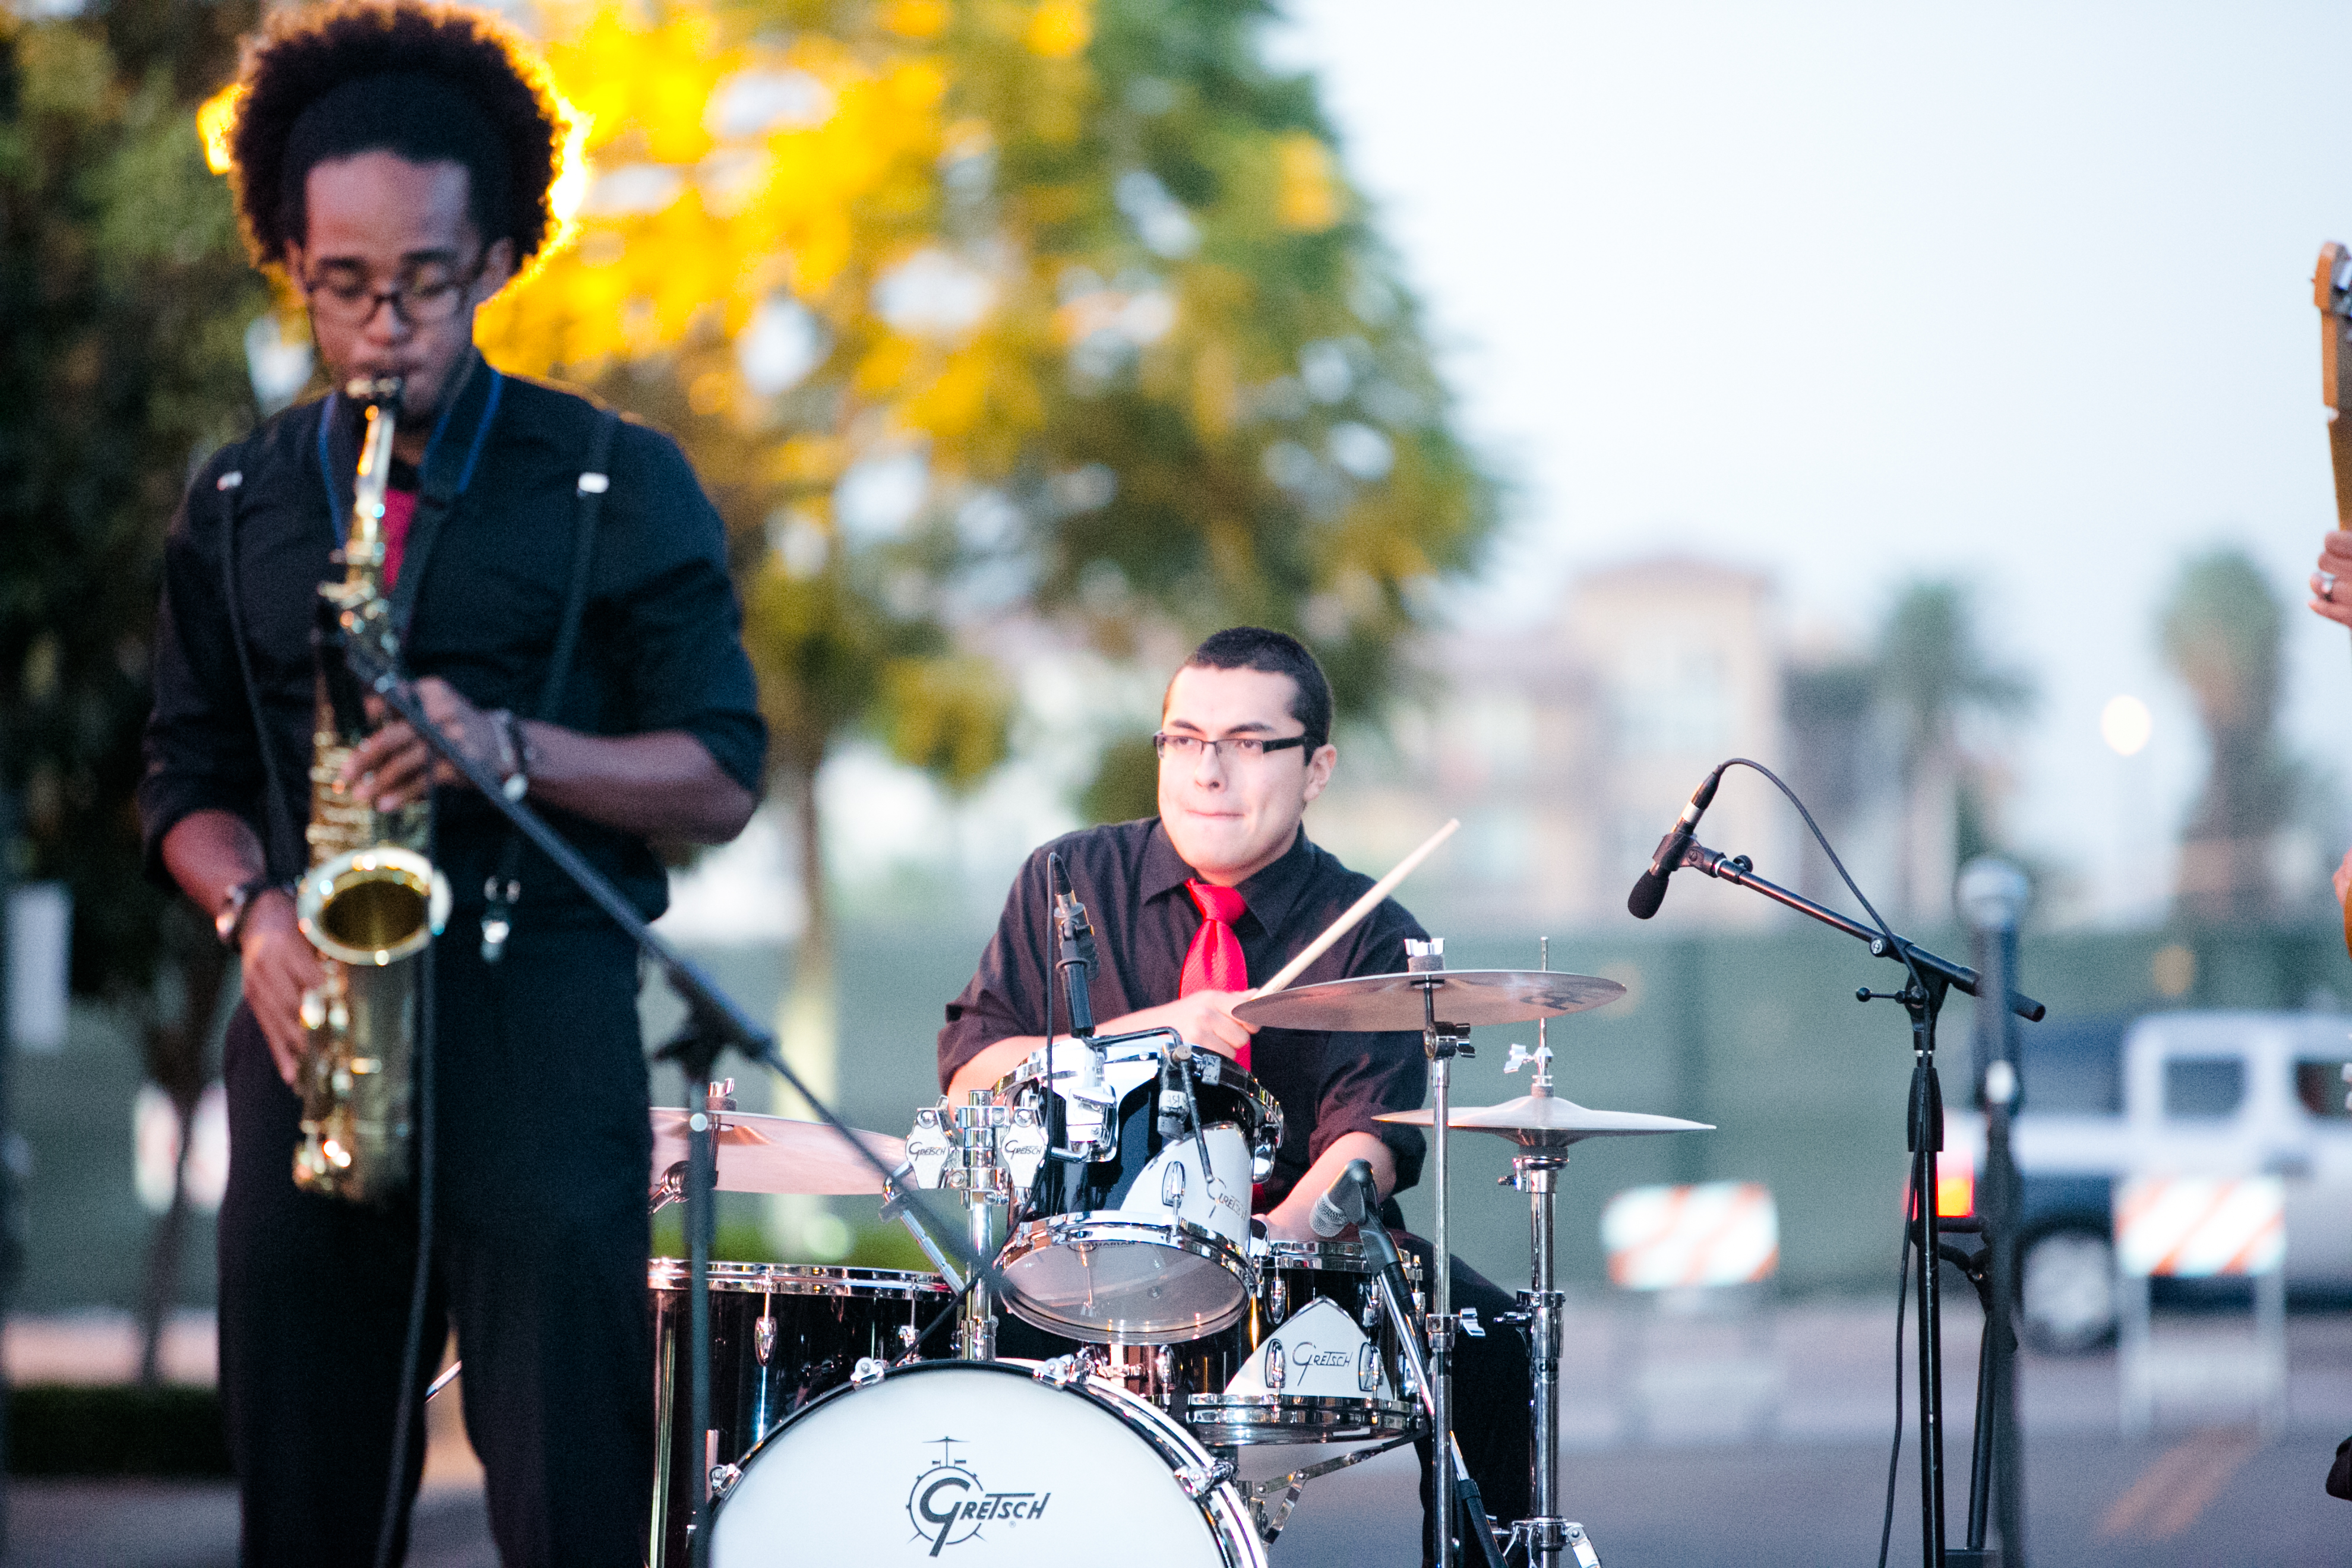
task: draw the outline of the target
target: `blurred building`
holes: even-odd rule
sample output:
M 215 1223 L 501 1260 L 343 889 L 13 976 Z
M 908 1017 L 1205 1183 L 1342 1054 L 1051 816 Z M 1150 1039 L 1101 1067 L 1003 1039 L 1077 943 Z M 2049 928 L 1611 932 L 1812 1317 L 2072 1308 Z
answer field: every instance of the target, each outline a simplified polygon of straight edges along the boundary
M 1347 737 L 1335 785 L 1312 809 L 1308 826 L 1320 841 L 1369 872 L 1393 862 L 1449 816 L 1462 818 L 1459 838 L 1413 876 L 1409 901 L 1426 917 L 1538 932 L 1624 921 L 1624 897 L 1678 811 L 1710 767 L 1734 754 L 1776 763 L 1783 751 L 1782 664 L 1771 585 L 1761 575 L 1700 560 L 1665 557 L 1593 573 L 1575 580 L 1550 623 L 1511 635 L 1465 628 L 1431 637 L 1412 653 L 1416 687 L 1392 711 L 1386 739 Z M 1706 821 L 1703 841 L 1796 879 L 1790 814 L 1759 778 L 1734 773 Z M 1755 925 L 1769 916 L 1766 901 L 1729 889 L 1683 884 L 1669 897 L 1661 923 L 1713 927 Z

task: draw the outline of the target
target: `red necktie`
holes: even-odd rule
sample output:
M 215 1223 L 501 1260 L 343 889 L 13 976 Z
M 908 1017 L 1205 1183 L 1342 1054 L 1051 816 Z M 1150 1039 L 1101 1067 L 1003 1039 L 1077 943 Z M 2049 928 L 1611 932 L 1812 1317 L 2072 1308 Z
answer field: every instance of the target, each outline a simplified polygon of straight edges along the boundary
M 1202 990 L 1240 991 L 1249 985 L 1245 958 L 1232 922 L 1246 911 L 1247 905 L 1238 890 L 1193 879 L 1184 884 L 1203 919 L 1185 956 L 1180 982 L 1180 997 Z M 1247 1042 L 1244 1043 L 1235 1062 L 1245 1073 L 1251 1066 Z

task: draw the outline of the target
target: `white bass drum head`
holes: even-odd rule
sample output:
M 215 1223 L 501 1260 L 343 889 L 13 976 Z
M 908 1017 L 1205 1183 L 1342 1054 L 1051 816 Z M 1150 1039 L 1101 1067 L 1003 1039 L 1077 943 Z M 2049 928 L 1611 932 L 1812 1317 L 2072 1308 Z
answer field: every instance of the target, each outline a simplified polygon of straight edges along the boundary
M 1034 1564 L 1115 1563 L 1121 1568 L 1264 1568 L 1265 1558 L 1231 1484 L 1202 1488 L 1195 1501 L 1177 1473 L 1197 1465 L 1196 1484 L 1205 1477 L 1206 1452 L 1150 1405 L 1118 1391 L 1092 1386 L 1057 1387 L 1034 1378 L 1030 1363 L 931 1362 L 894 1369 L 879 1384 L 830 1394 L 781 1426 L 742 1460 L 740 1478 L 713 1511 L 713 1568 L 760 1568 L 790 1563 L 937 1564 L 943 1568 L 1034 1568 Z

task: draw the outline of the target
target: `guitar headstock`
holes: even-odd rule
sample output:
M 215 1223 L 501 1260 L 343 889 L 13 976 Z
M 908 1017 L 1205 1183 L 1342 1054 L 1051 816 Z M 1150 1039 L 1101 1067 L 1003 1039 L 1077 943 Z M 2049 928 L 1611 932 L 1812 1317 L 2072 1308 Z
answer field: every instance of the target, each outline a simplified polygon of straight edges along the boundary
M 2321 314 L 2323 346 L 2323 396 L 2333 418 L 2352 401 L 2352 353 L 2346 353 L 2352 341 L 2352 250 L 2332 240 L 2322 246 L 2314 279 L 2315 302 Z

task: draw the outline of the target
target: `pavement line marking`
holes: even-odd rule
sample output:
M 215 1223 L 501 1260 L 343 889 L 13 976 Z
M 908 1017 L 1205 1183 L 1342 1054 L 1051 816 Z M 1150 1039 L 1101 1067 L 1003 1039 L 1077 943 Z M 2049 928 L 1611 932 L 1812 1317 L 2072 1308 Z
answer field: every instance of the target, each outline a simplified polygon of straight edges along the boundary
M 2208 1442 L 2200 1464 L 2178 1492 L 2171 1497 L 2151 1522 L 2150 1533 L 2156 1540 L 2169 1540 L 2189 1530 L 2203 1510 L 2227 1488 L 2258 1447 L 2251 1436 L 2241 1435 L 2226 1437 Z
M 2157 1540 L 2168 1540 L 2186 1531 L 2250 1458 L 2257 1445 L 2245 1435 L 2206 1432 L 2194 1436 L 2158 1457 L 2101 1520 L 2095 1535 L 2108 1541 L 2141 1531 Z

